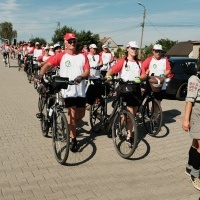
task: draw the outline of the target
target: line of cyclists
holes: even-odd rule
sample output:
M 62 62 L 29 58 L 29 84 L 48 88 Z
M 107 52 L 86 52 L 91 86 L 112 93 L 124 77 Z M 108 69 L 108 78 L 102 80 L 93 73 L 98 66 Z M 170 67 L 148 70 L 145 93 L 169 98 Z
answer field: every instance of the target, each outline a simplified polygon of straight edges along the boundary
M 116 59 L 112 52 L 110 52 L 107 44 L 103 44 L 101 53 L 97 53 L 97 44 L 90 44 L 82 49 L 82 52 L 76 53 L 77 36 L 73 33 L 67 33 L 64 36 L 64 48 L 58 43 L 53 46 L 41 46 L 37 41 L 34 45 L 30 41 L 19 44 L 17 54 L 25 72 L 27 70 L 26 61 L 27 57 L 31 56 L 35 59 L 33 63 L 34 68 L 37 73 L 35 73 L 35 81 L 40 83 L 47 71 L 52 70 L 59 67 L 59 76 L 68 78 L 74 81 L 76 85 L 69 85 L 67 89 L 62 89 L 61 93 L 65 103 L 65 108 L 68 110 L 67 117 L 70 129 L 71 144 L 70 148 L 72 152 L 76 152 L 78 149 L 77 132 L 77 124 L 85 115 L 86 108 L 94 103 L 96 99 L 101 97 L 104 93 L 104 87 L 98 83 L 98 79 L 103 78 L 110 82 L 115 77 L 122 79 L 123 83 L 118 88 L 118 90 L 126 90 L 123 93 L 127 108 L 133 115 L 136 115 L 141 99 L 141 83 L 146 80 L 147 76 L 151 76 L 152 86 L 155 90 L 155 97 L 160 101 L 162 101 L 165 90 L 165 83 L 164 79 L 170 75 L 170 65 L 166 57 L 163 56 L 162 51 L 162 47 L 159 43 L 154 45 L 152 51 L 152 55 L 143 62 L 138 59 L 139 44 L 135 41 L 131 41 L 127 44 L 125 54 L 123 58 Z M 127 143 L 132 143 L 131 126 L 129 131 L 127 129 Z M 136 83 L 131 85 L 131 86 L 125 83 L 129 81 L 132 81 Z

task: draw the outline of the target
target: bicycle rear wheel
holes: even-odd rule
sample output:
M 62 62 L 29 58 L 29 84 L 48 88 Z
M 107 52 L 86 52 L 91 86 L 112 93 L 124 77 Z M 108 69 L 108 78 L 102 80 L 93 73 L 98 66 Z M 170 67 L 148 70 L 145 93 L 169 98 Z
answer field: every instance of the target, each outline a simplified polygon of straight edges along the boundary
M 68 157 L 69 153 L 70 138 L 68 125 L 66 117 L 64 113 L 62 112 L 60 112 L 56 111 L 58 112 L 53 112 L 53 125 L 52 130 L 53 148 L 54 154 L 56 159 L 58 163 L 63 164 L 65 163 Z
M 91 105 L 90 112 L 90 124 L 91 126 L 93 131 L 95 132 L 99 132 L 99 131 L 103 130 L 103 122 L 104 114 L 103 107 L 101 103 L 93 103 L 95 104 Z
M 144 126 L 147 133 L 148 134 L 151 136 L 155 136 L 160 132 L 162 124 L 163 118 L 162 109 L 159 102 L 156 99 L 152 98 L 148 98 L 143 107 L 142 115 L 143 121 Z
M 118 154 L 123 158 L 128 158 L 132 156 L 137 146 L 138 138 L 138 132 L 134 116 L 128 111 L 124 110 L 121 111 L 116 113 L 115 117 L 113 121 L 112 132 L 112 137 L 114 145 L 115 148 Z M 132 140 L 131 144 L 127 142 L 127 131 L 130 130 L 131 134 Z

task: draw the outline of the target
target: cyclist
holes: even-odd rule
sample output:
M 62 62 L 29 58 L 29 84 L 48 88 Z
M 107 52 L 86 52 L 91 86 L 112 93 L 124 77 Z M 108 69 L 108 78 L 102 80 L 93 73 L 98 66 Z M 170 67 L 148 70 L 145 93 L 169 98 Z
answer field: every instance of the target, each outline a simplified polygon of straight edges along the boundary
M 75 54 L 76 50 L 77 39 L 75 33 L 67 33 L 64 37 L 64 42 L 66 50 L 55 55 L 50 57 L 46 62 L 46 63 L 41 69 L 40 73 L 37 77 L 37 79 L 41 79 L 44 74 L 52 67 L 60 66 L 60 77 L 67 77 L 71 80 L 75 80 L 75 85 L 69 85 L 67 90 L 61 90 L 62 95 L 65 100 L 65 105 L 68 110 L 68 121 L 70 129 L 70 135 L 72 139 L 70 147 L 71 151 L 74 152 L 78 150 L 76 135 L 76 126 L 77 122 L 83 118 L 85 114 L 85 106 L 86 102 L 85 95 L 85 81 L 84 79 L 88 77 L 90 72 L 88 59 L 82 54 Z
M 42 55 L 38 57 L 38 62 L 39 60 L 38 66 L 40 66 L 40 67 L 44 65 L 47 59 L 50 57 L 49 52 L 49 47 L 47 46 L 43 48 L 45 49 L 44 50 Z
M 133 81 L 137 83 L 141 83 L 142 77 L 140 80 L 141 70 L 141 62 L 138 58 L 138 48 L 139 50 L 138 43 L 135 41 L 130 41 L 127 46 L 125 54 L 125 57 L 117 61 L 117 62 L 106 74 L 106 79 L 112 79 L 112 75 L 118 73 L 119 78 L 120 78 L 125 82 L 129 81 Z M 140 97 L 141 93 L 140 84 L 134 84 L 135 87 L 133 87 L 125 94 L 119 93 L 119 95 L 122 95 L 124 100 L 127 104 L 127 109 L 134 115 L 136 114 L 138 107 L 140 104 Z M 132 144 L 133 139 L 132 141 L 131 133 L 132 127 L 129 127 L 128 129 L 126 141 L 131 144 Z M 121 91 L 124 88 L 126 83 L 121 83 L 120 88 Z
M 33 58 L 34 58 L 33 62 L 34 66 L 34 71 L 36 75 L 39 69 L 38 68 L 38 57 L 42 56 L 42 49 L 40 48 L 40 44 L 41 43 L 37 42 L 35 43 L 35 47 L 33 51 Z
M 53 46 L 54 50 L 53 48 L 54 52 L 54 54 L 60 53 L 62 49 L 61 50 L 61 45 L 58 43 L 57 43 Z
M 54 51 L 54 47 L 52 46 L 50 46 L 49 53 L 50 56 L 55 55 Z
M 9 58 L 9 53 L 10 51 L 8 43 L 7 42 L 2 46 L 3 58 L 3 63 L 4 61 L 6 66 L 7 64 L 9 66 L 10 65 Z
M 89 82 L 90 85 L 89 86 L 86 93 L 86 101 L 89 105 L 87 108 L 88 111 L 90 107 L 94 102 L 96 97 L 100 97 L 102 93 L 103 88 L 102 87 L 96 80 L 100 78 L 100 66 L 99 68 L 100 57 L 98 53 L 97 55 L 97 48 L 96 44 L 90 44 L 89 47 L 89 52 L 87 55 L 89 61 L 90 67 L 90 71 Z M 90 83 L 94 83 L 92 84 L 91 85 Z
M 101 52 L 100 53 L 100 65 L 103 65 L 100 70 L 101 70 L 101 74 L 104 78 L 107 72 L 111 67 L 111 63 L 112 63 L 114 58 L 113 57 L 112 53 L 109 51 L 107 43 L 106 45 L 105 43 L 102 47 L 103 51 Z
M 142 64 L 142 76 L 145 77 L 147 73 L 150 75 L 166 77 L 170 74 L 171 67 L 169 62 L 167 58 L 163 56 L 162 45 L 158 44 L 155 44 L 152 51 L 153 55 L 147 58 L 146 59 Z M 164 82 L 163 84 L 160 92 L 155 92 L 154 95 L 156 99 L 160 101 L 163 99 L 166 89 L 166 83 Z

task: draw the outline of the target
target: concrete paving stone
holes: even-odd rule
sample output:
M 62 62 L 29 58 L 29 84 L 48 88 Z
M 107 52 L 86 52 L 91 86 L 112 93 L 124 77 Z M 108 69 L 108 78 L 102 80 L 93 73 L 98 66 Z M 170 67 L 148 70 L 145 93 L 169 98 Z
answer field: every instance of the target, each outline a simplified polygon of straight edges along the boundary
M 87 193 L 78 194 L 76 195 L 79 200 L 91 200 L 96 198 L 96 196 L 92 191 L 88 191 Z
M 5 197 L 1 197 L 1 200 L 15 200 L 15 198 L 13 194 L 9 194 L 11 195 Z
M 15 195 L 19 193 L 20 195 L 22 192 L 21 187 L 19 186 L 15 186 L 13 187 L 6 187 L 2 188 L 3 197 L 4 196 L 9 196 L 11 194 Z
M 184 112 L 185 102 L 165 98 L 162 102 L 164 120 L 161 132 L 155 138 L 144 134 L 144 130 L 140 127 L 140 134 L 144 135 L 132 157 L 128 160 L 121 158 L 116 152 L 113 145 L 112 139 L 107 138 L 106 134 L 95 134 L 90 132 L 89 115 L 87 111 L 83 121 L 83 125 L 78 132 L 78 140 L 80 145 L 80 151 L 74 154 L 70 152 L 66 165 L 61 166 L 55 159 L 52 149 L 52 139 L 43 137 L 41 133 L 40 124 L 35 115 L 38 111 L 37 105 L 38 99 L 38 94 L 33 88 L 33 84 L 28 83 L 26 75 L 23 71 L 18 72 L 17 68 L 12 67 L 10 68 L 4 67 L 0 61 L 0 90 L 3 94 L 0 99 L 0 151 L 2 152 L 0 156 L 0 188 L 2 191 L 0 200 L 9 199 L 43 200 L 50 199 L 63 200 L 61 199 L 80 200 L 82 196 L 86 199 L 114 200 L 112 199 L 133 200 L 155 200 L 159 199 L 166 200 L 190 200 L 199 199 L 199 191 L 195 190 L 190 181 L 184 172 L 188 157 L 188 151 L 191 144 L 191 140 L 188 133 L 183 132 L 181 128 Z M 17 60 L 11 60 L 11 65 L 16 65 Z M 13 81 L 6 81 L 11 77 Z M 107 110 L 111 110 L 110 103 Z
M 37 189 L 39 188 L 34 188 L 32 191 L 35 197 L 40 197 L 44 197 L 45 194 L 49 194 L 53 193 L 53 192 L 49 186 L 44 186 L 44 187 Z M 40 198 L 42 199 L 44 198 Z
M 14 194 L 16 200 L 25 200 L 29 198 L 34 197 L 34 195 L 32 191 L 27 191 L 23 192 Z
M 49 194 L 45 194 L 46 199 L 49 200 L 57 200 L 59 198 L 66 198 L 65 194 L 61 191 L 60 191 L 53 193 Z

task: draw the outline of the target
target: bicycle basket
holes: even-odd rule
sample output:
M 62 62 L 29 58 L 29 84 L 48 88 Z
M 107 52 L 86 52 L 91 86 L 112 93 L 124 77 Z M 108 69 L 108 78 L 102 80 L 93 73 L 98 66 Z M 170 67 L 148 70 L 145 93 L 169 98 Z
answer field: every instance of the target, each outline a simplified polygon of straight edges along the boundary
M 156 76 L 151 76 L 149 77 L 149 81 L 152 91 L 155 92 L 160 92 L 163 84 L 164 82 L 164 77 Z
M 67 89 L 68 87 L 69 78 L 62 77 L 56 76 L 53 78 L 53 80 L 51 84 L 51 89 L 54 91 L 58 91 L 62 89 Z

